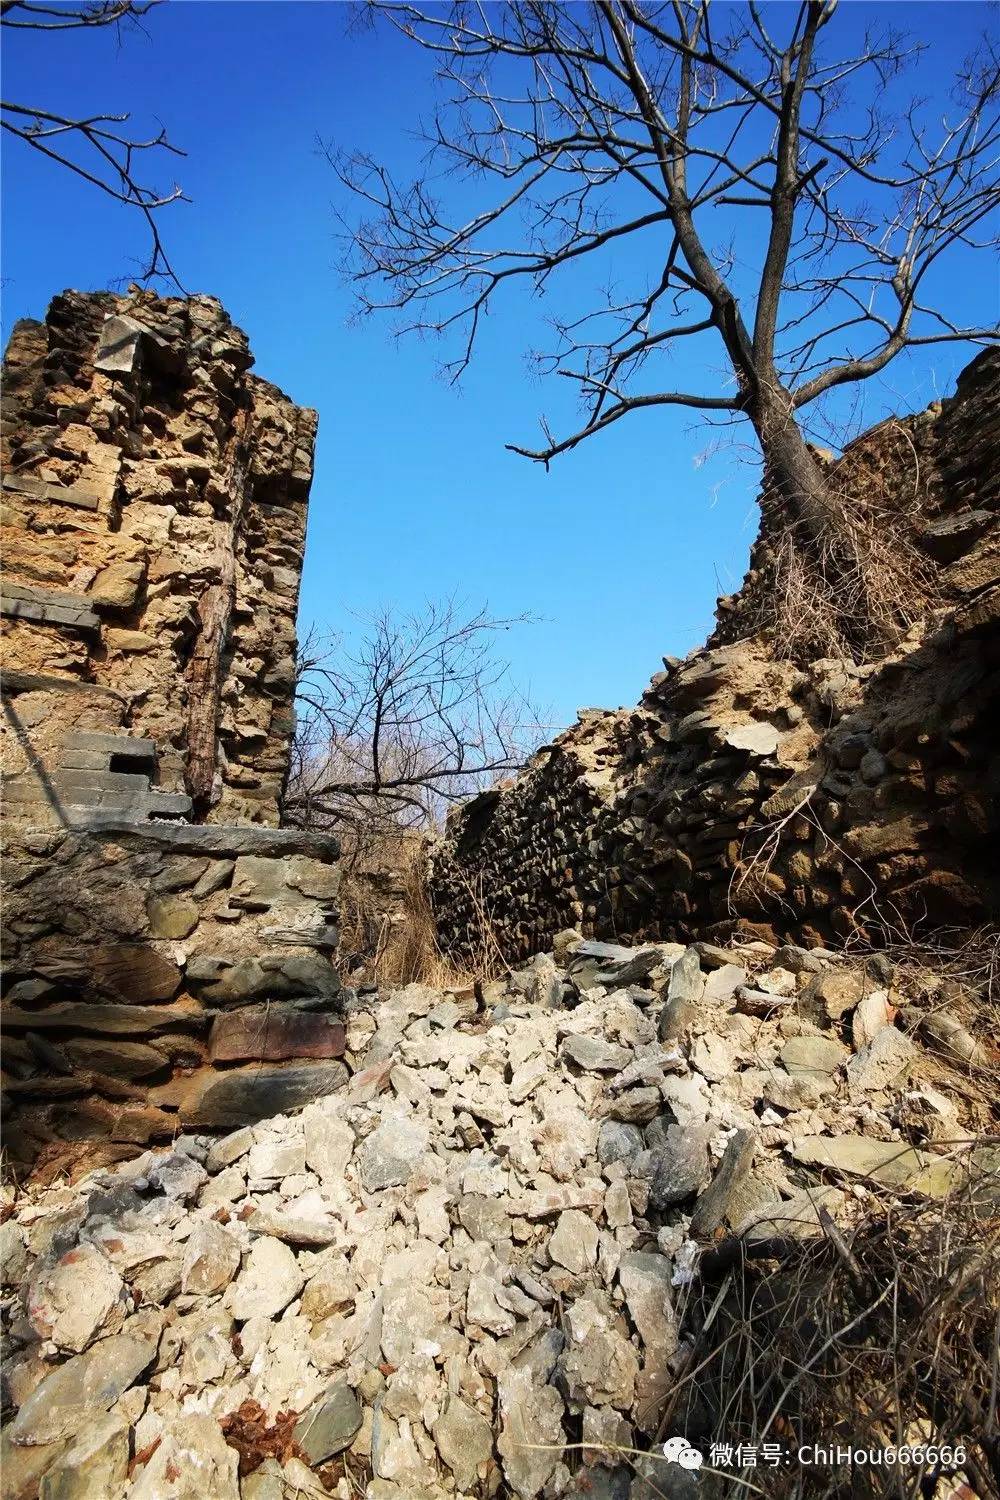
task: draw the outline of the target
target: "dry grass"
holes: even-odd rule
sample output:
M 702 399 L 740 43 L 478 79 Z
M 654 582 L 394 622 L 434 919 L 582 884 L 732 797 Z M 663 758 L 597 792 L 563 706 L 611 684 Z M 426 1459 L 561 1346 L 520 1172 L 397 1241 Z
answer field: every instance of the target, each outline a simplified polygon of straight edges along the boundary
M 777 541 L 772 582 L 758 624 L 772 629 L 778 655 L 794 660 L 838 656 L 864 661 L 887 653 L 936 605 L 937 589 L 934 565 L 916 548 L 909 525 L 895 513 L 872 504 L 858 505 L 842 496 L 838 518 L 817 543 L 807 543 L 790 527 Z
M 776 1442 L 793 1455 L 801 1444 L 842 1445 L 874 1451 L 915 1444 L 965 1448 L 963 1464 L 867 1468 L 845 1465 L 805 1470 L 798 1463 L 756 1471 L 773 1500 L 802 1495 L 940 1497 L 952 1492 L 936 1483 L 948 1472 L 962 1475 L 980 1500 L 1000 1494 L 1000 1434 L 996 1412 L 1000 1363 L 1000 1214 L 995 1179 L 970 1177 L 962 1188 L 943 1201 L 916 1201 L 870 1186 L 864 1213 L 850 1230 L 804 1241 L 770 1242 L 759 1260 L 739 1253 L 724 1273 L 695 1284 L 683 1314 L 688 1356 L 665 1419 L 664 1432 L 684 1433 L 706 1453 L 711 1442 L 756 1447 Z M 710 1480 L 705 1495 L 741 1495 L 755 1475 L 737 1465 Z
M 942 603 L 937 567 L 917 545 L 917 521 L 928 499 L 928 476 L 922 471 L 919 455 L 905 423 L 890 422 L 880 431 L 886 462 L 878 463 L 878 447 L 865 441 L 829 469 L 830 521 L 819 539 L 808 537 L 793 525 L 775 526 L 776 536 L 753 627 L 772 630 L 776 654 L 797 661 L 833 656 L 867 661 L 890 652 L 911 628 Z
M 477 948 L 465 964 L 456 964 L 438 945 L 436 924 L 427 888 L 426 843 L 420 838 L 385 840 L 348 859 L 340 895 L 342 935 L 341 954 L 355 959 L 354 977 L 389 988 L 417 982 L 440 990 L 465 988 L 507 972 L 482 892 L 472 893 L 477 912 L 477 931 L 481 934 Z M 386 883 L 392 886 L 391 898 L 387 899 Z M 386 871 L 392 872 L 389 883 L 385 879 Z

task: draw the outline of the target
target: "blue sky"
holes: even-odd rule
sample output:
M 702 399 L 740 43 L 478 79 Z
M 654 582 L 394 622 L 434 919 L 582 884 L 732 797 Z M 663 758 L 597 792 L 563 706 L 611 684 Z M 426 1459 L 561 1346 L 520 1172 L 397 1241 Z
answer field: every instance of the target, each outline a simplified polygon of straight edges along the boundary
M 351 613 L 391 601 L 405 608 L 454 592 L 503 616 L 530 612 L 541 620 L 504 638 L 515 675 L 561 725 L 581 706 L 634 702 L 664 653 L 685 654 L 710 628 L 716 594 L 738 586 L 755 529 L 756 470 L 749 445 L 718 447 L 693 414 L 672 410 L 638 414 L 554 463 L 549 473 L 504 450 L 506 441 L 536 442 L 540 411 L 567 427 L 575 415 L 560 382 L 538 382 L 523 358 L 545 309 L 524 298 L 493 316 L 482 351 L 458 391 L 435 378 L 437 350 L 424 342 L 395 343 L 384 323 L 351 323 L 351 295 L 338 276 L 334 213 L 344 196 L 317 146 L 317 136 L 383 157 L 402 173 L 419 161 L 412 128 L 432 97 L 427 57 L 386 32 L 351 31 L 345 5 L 293 0 L 169 0 L 117 45 L 112 33 L 7 36 L 4 96 L 64 112 L 131 111 L 139 129 L 161 120 L 188 156 L 167 167 L 194 202 L 168 209 L 162 227 L 185 287 L 217 295 L 250 337 L 260 373 L 321 414 L 300 622 L 343 629 Z M 99 289 L 127 280 L 146 247 L 140 221 L 18 144 L 4 144 L 4 334 L 19 316 L 42 316 L 50 296 L 64 288 Z M 841 23 L 850 37 L 878 13 L 902 21 L 931 45 L 932 87 L 953 72 L 995 13 L 983 4 L 847 5 Z M 946 347 L 896 364 L 867 392 L 866 423 L 944 395 L 972 350 Z M 964 310 L 983 321 L 998 313 L 995 267 L 963 267 L 960 292 Z M 714 371 L 704 367 L 692 376 L 710 390 Z

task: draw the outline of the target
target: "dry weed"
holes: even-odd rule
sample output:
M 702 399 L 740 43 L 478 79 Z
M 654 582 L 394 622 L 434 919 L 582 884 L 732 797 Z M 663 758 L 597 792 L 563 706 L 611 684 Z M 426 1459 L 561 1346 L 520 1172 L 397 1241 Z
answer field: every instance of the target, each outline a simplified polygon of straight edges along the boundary
M 777 1444 L 790 1460 L 755 1473 L 773 1500 L 808 1495 L 878 1497 L 946 1496 L 964 1480 L 966 1496 L 1000 1496 L 1000 1429 L 997 1424 L 1000 1323 L 1000 1208 L 994 1175 L 967 1178 L 962 1188 L 940 1201 L 915 1200 L 868 1184 L 863 1211 L 852 1229 L 840 1233 L 829 1222 L 825 1238 L 773 1241 L 755 1248 L 731 1241 L 703 1258 L 704 1277 L 694 1285 L 683 1313 L 685 1364 L 664 1419 L 663 1432 L 684 1433 L 706 1453 L 713 1442 L 761 1453 L 765 1444 Z M 964 1450 L 962 1463 L 928 1462 L 896 1466 L 826 1465 L 805 1468 L 795 1460 L 799 1446 L 815 1444 L 881 1453 L 908 1445 Z M 704 1474 L 706 1496 L 742 1495 L 755 1474 L 732 1460 L 725 1473 Z M 995 1150 L 996 1141 L 986 1141 L 979 1151 Z
M 926 483 L 915 447 L 903 423 L 891 423 L 912 456 L 913 492 L 907 509 L 900 509 L 898 476 L 889 484 L 884 473 L 851 473 L 836 487 L 838 464 L 831 471 L 830 522 L 819 540 L 807 538 L 794 525 L 787 525 L 777 537 L 754 628 L 771 630 L 777 654 L 793 661 L 840 655 L 860 662 L 878 657 L 893 649 L 909 630 L 942 603 L 936 565 L 919 549 L 914 521 L 926 499 Z
M 457 964 L 441 950 L 427 886 L 425 840 L 409 835 L 387 840 L 348 859 L 340 895 L 342 933 L 341 952 L 355 958 L 355 977 L 390 988 L 417 982 L 438 989 L 470 988 L 478 980 L 488 981 L 507 970 L 481 891 L 474 895 L 480 940 L 466 963 Z M 387 899 L 384 877 L 390 871 L 392 891 Z

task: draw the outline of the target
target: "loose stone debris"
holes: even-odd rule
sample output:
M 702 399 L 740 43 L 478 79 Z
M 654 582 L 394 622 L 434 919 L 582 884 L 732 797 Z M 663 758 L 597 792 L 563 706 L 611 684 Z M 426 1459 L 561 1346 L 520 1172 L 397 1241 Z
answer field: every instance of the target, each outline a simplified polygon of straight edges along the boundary
M 418 987 L 345 998 L 348 1086 L 301 1109 L 218 1138 L 196 1135 L 75 1182 L 7 1190 L 0 1236 L 4 1268 L 3 1495 L 14 1500 L 291 1500 L 294 1495 L 409 1500 L 495 1495 L 636 1497 L 656 1492 L 656 1452 L 629 1462 L 623 1450 L 650 1450 L 685 1352 L 679 1310 L 702 1253 L 724 1237 L 822 1234 L 821 1210 L 843 1225 L 881 1187 L 939 1197 L 988 1162 L 969 1137 L 968 1093 L 948 1095 L 949 1063 L 922 1047 L 916 1013 L 862 966 L 752 943 L 736 951 L 665 944 L 629 951 L 563 934 L 559 953 L 473 995 Z

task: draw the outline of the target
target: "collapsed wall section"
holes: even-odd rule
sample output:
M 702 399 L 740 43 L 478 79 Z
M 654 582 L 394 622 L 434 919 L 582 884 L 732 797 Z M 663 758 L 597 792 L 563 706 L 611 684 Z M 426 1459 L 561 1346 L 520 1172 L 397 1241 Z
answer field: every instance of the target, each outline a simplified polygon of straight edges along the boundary
M 767 936 L 819 942 L 977 924 L 1000 912 L 1000 881 L 994 856 L 1000 823 L 995 717 L 1000 690 L 1000 351 L 988 350 L 962 373 L 955 396 L 914 418 L 883 423 L 848 448 L 831 477 L 847 493 L 863 497 L 872 488 L 904 518 L 933 574 L 936 600 L 891 655 L 869 662 L 829 657 L 796 666 L 771 631 L 752 629 L 774 578 L 778 519 L 764 502 L 762 530 L 741 595 L 720 601 L 720 626 L 706 648 L 664 666 L 635 710 L 586 712 L 510 785 L 484 794 L 454 813 L 433 862 L 431 884 L 442 944 L 458 957 L 482 950 L 484 924 L 511 961 L 548 948 L 559 931 L 572 926 L 591 936 L 622 939 L 724 937 L 740 924 Z
M 331 963 L 338 941 L 336 840 L 278 828 L 293 729 L 295 622 L 317 417 L 253 374 L 247 339 L 212 298 L 163 299 L 135 290 L 126 296 L 68 292 L 54 299 L 45 322 L 18 324 L 4 366 L 3 528 L 4 1062 L 7 1149 L 14 1161 L 30 1162 L 43 1148 L 99 1140 L 107 1158 L 191 1126 L 226 1127 L 257 1119 L 343 1085 L 338 976 Z

